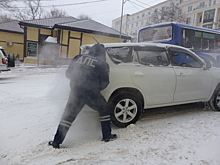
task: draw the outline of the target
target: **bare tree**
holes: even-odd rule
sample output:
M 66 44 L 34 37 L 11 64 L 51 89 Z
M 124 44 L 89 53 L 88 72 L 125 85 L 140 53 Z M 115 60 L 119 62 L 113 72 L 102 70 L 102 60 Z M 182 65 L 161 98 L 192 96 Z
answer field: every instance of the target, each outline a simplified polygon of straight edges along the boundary
M 182 13 L 182 10 L 178 7 L 179 1 L 180 0 L 168 0 L 169 2 L 167 6 L 165 6 L 161 9 L 155 9 L 150 20 L 150 22 L 147 22 L 147 25 L 155 24 L 165 22 L 185 22 L 185 18 Z
M 7 9 L 16 19 L 21 20 L 25 20 L 32 19 L 30 20 L 40 19 L 43 13 L 43 10 L 41 6 L 41 0 L 26 0 L 21 2 L 24 4 L 24 7 L 10 6 L 7 7 Z
M 11 2 L 15 1 L 13 0 L 0 0 L 0 8 L 4 8 L 2 9 L 9 7 Z
M 77 16 L 77 19 L 82 20 L 92 20 L 92 18 L 85 14 L 81 14 Z
M 5 22 L 10 21 L 15 19 L 11 18 L 8 14 L 3 14 L 1 15 L 0 16 L 0 22 Z
M 47 12 L 43 17 L 44 18 L 58 18 L 62 17 L 67 16 L 67 14 L 64 10 L 60 10 L 54 7 L 49 11 L 51 12 Z

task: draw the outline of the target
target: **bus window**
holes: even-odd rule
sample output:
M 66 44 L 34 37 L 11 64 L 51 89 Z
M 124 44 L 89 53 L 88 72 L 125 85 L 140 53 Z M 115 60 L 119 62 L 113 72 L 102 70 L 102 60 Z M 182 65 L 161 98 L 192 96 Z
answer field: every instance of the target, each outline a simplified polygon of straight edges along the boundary
M 196 31 L 195 30 L 195 35 L 194 42 L 195 40 L 194 45 L 194 49 L 197 50 L 201 50 L 202 48 L 202 32 Z
M 139 33 L 139 42 L 154 41 L 161 41 L 165 40 L 168 41 L 172 39 L 172 26 L 163 26 L 161 27 L 149 28 L 141 30 Z
M 194 48 L 194 31 L 193 30 L 185 29 L 185 47 L 188 48 Z
M 209 50 L 209 40 L 207 39 L 203 39 L 202 42 L 202 49 L 205 50 Z
M 202 48 L 204 50 L 213 50 L 214 48 L 214 46 L 215 34 L 214 34 L 203 32 Z
M 194 49 L 197 50 L 201 50 L 202 48 L 202 38 L 198 37 L 195 37 L 194 40 L 195 40 L 194 45 Z
M 215 37 L 216 37 L 215 44 L 215 49 L 216 51 L 220 50 L 220 35 L 216 34 Z
M 196 49 L 200 49 L 201 47 L 201 37 L 198 37 L 200 36 L 196 33 L 199 33 L 195 31 L 190 29 L 183 29 L 182 42 L 182 46 L 187 48 Z

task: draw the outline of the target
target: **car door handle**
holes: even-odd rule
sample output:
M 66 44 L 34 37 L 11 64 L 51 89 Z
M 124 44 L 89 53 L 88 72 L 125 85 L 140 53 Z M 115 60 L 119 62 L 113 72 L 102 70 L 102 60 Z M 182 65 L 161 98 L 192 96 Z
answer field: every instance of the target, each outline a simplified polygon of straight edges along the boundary
M 134 72 L 134 76 L 139 77 L 143 77 L 145 75 L 141 72 Z
M 185 76 L 185 74 L 183 73 L 179 73 L 178 76 Z

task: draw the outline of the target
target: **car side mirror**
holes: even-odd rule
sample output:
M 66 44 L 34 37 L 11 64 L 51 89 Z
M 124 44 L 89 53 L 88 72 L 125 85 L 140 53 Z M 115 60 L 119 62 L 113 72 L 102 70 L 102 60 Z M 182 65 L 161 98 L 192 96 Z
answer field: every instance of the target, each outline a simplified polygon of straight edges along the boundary
M 204 69 L 207 70 L 211 68 L 212 67 L 212 63 L 209 61 L 205 61 Z

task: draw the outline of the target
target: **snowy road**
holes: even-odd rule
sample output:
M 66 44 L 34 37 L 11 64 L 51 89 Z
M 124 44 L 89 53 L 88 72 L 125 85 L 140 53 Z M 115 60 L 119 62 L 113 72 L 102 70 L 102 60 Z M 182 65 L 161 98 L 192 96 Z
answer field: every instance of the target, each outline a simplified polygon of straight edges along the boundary
M 124 129 L 113 127 L 113 132 L 118 134 L 119 138 L 115 141 L 107 143 L 101 142 L 101 135 L 100 126 L 98 120 L 98 114 L 87 107 L 80 114 L 76 121 L 72 126 L 62 146 L 63 149 L 56 150 L 47 146 L 48 141 L 52 139 L 54 134 L 67 99 L 69 90 L 68 80 L 64 76 L 64 69 L 61 68 L 57 69 L 53 68 L 41 69 L 34 68 L 30 69 L 26 68 L 14 68 L 10 73 L 0 73 L 0 137 L 1 141 L 0 146 L 0 164 L 7 165 L 80 165 L 143 165 L 141 164 L 153 165 L 220 165 L 220 112 L 216 112 L 206 109 L 204 111 L 202 104 L 197 104 L 164 108 L 146 111 L 135 125 L 131 125 Z

